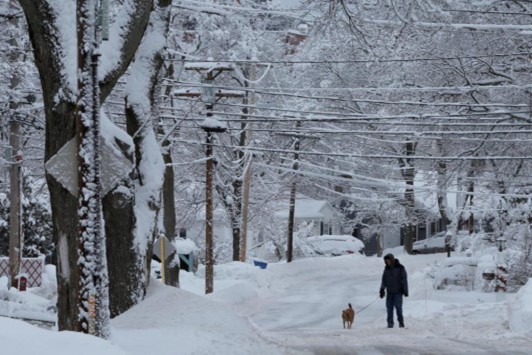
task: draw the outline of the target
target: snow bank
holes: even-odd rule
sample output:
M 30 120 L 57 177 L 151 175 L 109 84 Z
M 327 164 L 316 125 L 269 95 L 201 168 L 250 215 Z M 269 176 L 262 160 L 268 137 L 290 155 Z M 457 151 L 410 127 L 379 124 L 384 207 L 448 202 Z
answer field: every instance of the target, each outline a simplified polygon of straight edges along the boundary
M 96 337 L 73 332 L 64 331 L 60 332 L 45 330 L 18 320 L 0 317 L 0 342 L 3 354 L 29 354 L 52 355 L 72 355 L 70 354 L 85 355 L 103 354 L 110 355 L 123 355 L 127 354 L 122 350 L 109 342 Z
M 532 336 L 532 322 L 530 321 L 532 318 L 532 278 L 530 278 L 525 286 L 522 287 L 515 296 L 514 302 L 508 302 L 508 317 L 510 329 L 514 332 L 523 334 L 527 336 Z
M 32 288 L 28 291 L 22 292 L 13 287 L 7 289 L 6 277 L 2 277 L 0 280 L 0 316 L 6 317 L 25 318 L 45 321 L 56 322 L 56 315 L 54 311 L 56 301 L 53 296 L 51 301 L 31 291 L 37 290 Z
M 56 270 L 56 266 L 48 264 L 49 265 L 45 265 L 42 278 L 42 283 L 40 287 L 36 288 L 31 288 L 30 292 L 34 294 L 55 302 L 57 298 L 57 293 Z
M 285 352 L 282 348 L 267 342 L 260 337 L 246 320 L 236 314 L 230 307 L 176 288 L 163 285 L 156 280 L 152 280 L 146 299 L 133 308 L 112 320 L 112 342 L 118 345 L 133 355 L 158 354 L 258 354 L 281 354 Z

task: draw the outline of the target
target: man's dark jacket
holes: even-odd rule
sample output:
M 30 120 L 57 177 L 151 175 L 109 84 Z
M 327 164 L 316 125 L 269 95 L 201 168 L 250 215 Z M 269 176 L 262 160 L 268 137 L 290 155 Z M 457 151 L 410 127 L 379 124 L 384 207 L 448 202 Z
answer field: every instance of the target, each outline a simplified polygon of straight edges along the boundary
M 407 274 L 405 269 L 403 265 L 399 263 L 399 259 L 394 259 L 391 267 L 387 265 L 384 270 L 382 277 L 381 290 L 385 289 L 390 294 L 395 294 L 399 293 L 404 295 L 408 295 L 408 289 Z

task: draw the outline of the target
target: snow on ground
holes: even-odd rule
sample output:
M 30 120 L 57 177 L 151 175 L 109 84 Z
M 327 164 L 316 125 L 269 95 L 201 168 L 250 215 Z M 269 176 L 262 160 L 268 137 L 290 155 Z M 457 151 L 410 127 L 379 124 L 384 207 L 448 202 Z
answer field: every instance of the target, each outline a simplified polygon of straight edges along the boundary
M 405 266 L 409 274 L 410 297 L 405 298 L 404 307 L 406 329 L 387 329 L 385 303 L 377 296 L 384 264 L 381 258 L 363 256 L 356 254 L 330 258 L 312 258 L 271 264 L 265 269 L 260 269 L 249 263 L 234 262 L 215 266 L 215 293 L 203 296 L 204 284 L 201 270 L 196 274 L 181 272 L 181 290 L 164 286 L 154 278 L 146 299 L 142 303 L 112 321 L 112 338 L 108 341 L 70 332 L 58 332 L 40 329 L 17 320 L 0 318 L 0 348 L 22 353 L 57 354 L 88 353 L 93 354 L 262 354 L 404 354 L 419 353 L 442 354 L 529 354 L 532 347 L 532 334 L 530 320 L 532 313 L 532 280 L 516 294 L 499 294 L 460 290 L 435 290 L 430 276 L 435 264 L 446 260 L 444 254 L 409 256 L 395 250 L 395 254 Z M 343 330 L 339 313 L 351 302 L 357 312 L 352 330 Z M 36 339 L 27 345 L 28 352 L 16 351 L 28 339 Z

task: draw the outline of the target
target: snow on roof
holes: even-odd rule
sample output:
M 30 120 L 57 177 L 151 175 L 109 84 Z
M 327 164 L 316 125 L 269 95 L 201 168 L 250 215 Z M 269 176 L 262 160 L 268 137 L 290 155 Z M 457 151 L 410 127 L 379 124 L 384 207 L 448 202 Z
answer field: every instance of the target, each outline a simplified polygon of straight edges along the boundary
M 178 254 L 189 254 L 192 252 L 198 251 L 199 249 L 195 243 L 190 239 L 188 239 L 176 238 L 172 243 L 174 247 L 175 247 Z
M 327 200 L 302 199 L 298 199 L 295 203 L 295 218 L 323 218 L 327 216 L 323 212 L 324 208 L 329 204 Z M 289 213 L 289 208 L 287 204 L 286 208 L 275 212 L 275 215 L 281 217 L 287 217 Z

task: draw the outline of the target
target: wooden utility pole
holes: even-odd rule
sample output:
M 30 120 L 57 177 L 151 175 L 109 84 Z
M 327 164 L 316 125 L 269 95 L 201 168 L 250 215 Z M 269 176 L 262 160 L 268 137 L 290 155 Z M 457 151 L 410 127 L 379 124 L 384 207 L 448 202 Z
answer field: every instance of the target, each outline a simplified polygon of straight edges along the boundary
M 297 171 L 299 168 L 299 159 L 300 139 L 296 136 L 294 144 L 294 160 L 292 168 L 294 173 L 291 190 L 290 191 L 289 213 L 288 222 L 287 252 L 287 262 L 291 262 L 293 259 L 293 237 L 295 218 L 295 206 L 297 183 Z M 297 128 L 301 125 L 299 120 L 296 124 Z
M 22 206 L 21 202 L 22 184 L 22 180 L 21 171 L 23 158 L 20 145 L 20 123 L 15 120 L 10 120 L 10 143 L 12 155 L 10 162 L 10 228 L 9 251 L 10 285 L 18 288 L 18 276 L 21 271 L 21 262 L 23 245 L 22 228 Z
M 299 154 L 301 139 L 305 138 L 316 139 L 321 139 L 317 136 L 310 135 L 298 133 L 299 128 L 301 128 L 302 119 L 296 120 L 295 129 L 295 133 L 291 134 L 279 134 L 290 136 L 294 138 L 294 158 L 292 169 L 294 171 L 292 183 L 290 192 L 289 211 L 288 221 L 287 250 L 287 262 L 293 261 L 293 236 L 295 224 L 295 207 L 297 187 L 297 171 L 299 168 Z
M 205 290 L 206 294 L 212 293 L 214 289 L 213 280 L 213 266 L 214 262 L 213 257 L 213 207 L 212 190 L 213 168 L 213 157 L 212 136 L 212 132 L 207 131 L 206 146 L 206 199 L 206 210 L 205 239 L 206 256 L 205 257 L 205 281 L 206 279 Z
M 175 96 L 196 97 L 202 97 L 206 104 L 206 119 L 201 125 L 202 129 L 206 132 L 206 168 L 205 221 L 205 294 L 213 293 L 214 287 L 213 276 L 214 272 L 213 243 L 213 175 L 214 171 L 213 152 L 213 133 L 221 133 L 226 131 L 226 128 L 214 117 L 212 113 L 216 99 L 230 97 L 243 97 L 241 92 L 227 90 L 222 92 L 221 90 L 215 91 L 213 85 L 213 81 L 217 76 L 226 71 L 231 71 L 234 69 L 232 65 L 211 63 L 206 64 L 200 63 L 191 63 L 185 66 L 185 70 L 193 70 L 201 73 L 206 71 L 205 80 L 205 86 L 202 91 L 194 90 L 179 90 L 174 93 Z

